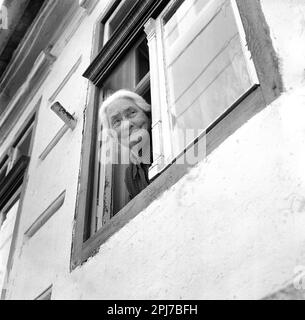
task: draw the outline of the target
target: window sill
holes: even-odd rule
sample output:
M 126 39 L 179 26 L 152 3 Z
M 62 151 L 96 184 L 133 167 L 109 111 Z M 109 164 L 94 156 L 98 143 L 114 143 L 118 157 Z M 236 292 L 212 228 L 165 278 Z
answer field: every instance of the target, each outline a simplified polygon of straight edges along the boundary
M 241 101 L 236 102 L 225 114 L 208 128 L 206 134 L 198 139 L 206 138 L 206 154 L 199 158 L 197 163 L 190 165 L 186 163 L 182 164 L 178 164 L 174 162 L 169 165 L 152 181 L 150 185 L 133 199 L 123 208 L 104 226 L 93 236 L 83 243 L 80 254 L 71 261 L 71 271 L 78 266 L 86 262 L 91 257 L 95 255 L 100 250 L 102 245 L 114 234 L 126 225 L 130 221 L 149 206 L 152 202 L 160 197 L 165 191 L 169 189 L 185 175 L 189 170 L 200 162 L 214 150 L 227 138 L 256 114 L 262 110 L 266 105 L 263 96 L 262 91 L 260 87 L 256 87 Z M 186 152 L 192 152 L 194 148 L 189 148 Z

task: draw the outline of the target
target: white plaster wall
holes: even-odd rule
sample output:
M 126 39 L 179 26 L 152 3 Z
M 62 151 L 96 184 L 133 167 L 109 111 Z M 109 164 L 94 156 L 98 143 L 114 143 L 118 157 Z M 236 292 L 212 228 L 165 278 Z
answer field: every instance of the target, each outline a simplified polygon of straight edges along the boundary
M 69 269 L 72 231 L 80 162 L 83 122 L 83 112 L 87 104 L 88 81 L 81 76 L 90 62 L 92 43 L 93 29 L 97 16 L 92 15 L 85 18 L 70 41 L 66 45 L 54 64 L 51 72 L 33 100 L 37 100 L 42 96 L 42 101 L 39 109 L 37 126 L 28 174 L 29 174 L 23 204 L 16 251 L 10 284 L 12 290 L 8 293 L 7 298 L 33 299 L 53 283 L 57 275 Z M 43 161 L 38 158 L 64 124 L 50 109 L 51 104 L 49 100 L 73 66 L 81 56 L 81 63 L 69 80 L 56 97 L 55 101 L 59 101 L 71 114 L 75 113 L 78 122 L 74 131 L 69 130 L 62 138 Z M 25 239 L 24 234 L 31 225 L 56 198 L 63 190 L 67 190 L 64 204 L 48 222 L 29 240 Z M 100 13 L 106 4 L 104 1 L 96 14 Z M 12 134 L 7 140 L 7 146 L 12 140 Z
M 102 246 L 98 254 L 71 274 L 62 274 L 54 286 L 53 297 L 57 299 L 240 299 L 259 299 L 292 280 L 295 266 L 305 262 L 305 232 L 305 177 L 302 167 L 305 143 L 305 126 L 300 120 L 304 115 L 305 92 L 294 92 L 284 96 L 250 121 L 222 144 L 207 160 L 194 169 Z
M 277 100 L 249 121 L 223 143 L 211 155 L 105 243 L 94 257 L 70 274 L 69 269 L 73 221 L 76 198 L 82 134 L 82 123 L 72 132 L 68 132 L 42 163 L 37 157 L 60 127 L 61 123 L 50 111 L 47 100 L 52 94 L 65 73 L 82 54 L 82 63 L 74 76 L 73 85 L 66 86 L 61 93 L 61 97 L 80 118 L 86 102 L 86 83 L 81 75 L 89 61 L 94 23 L 107 3 L 101 0 L 91 15 L 86 18 L 57 61 L 41 92 L 43 96 L 29 173 L 30 177 L 25 195 L 14 267 L 12 271 L 8 298 L 33 299 L 53 283 L 52 299 L 213 299 L 259 299 L 291 282 L 293 278 L 295 265 L 305 264 L 305 182 L 304 169 L 305 131 L 304 118 L 305 92 L 303 88 L 305 61 L 304 33 L 301 26 L 304 21 L 304 4 L 300 1 L 261 0 L 281 64 L 281 70 L 287 91 Z M 68 189 L 64 205 L 32 239 L 24 243 L 23 232 L 64 189 Z M 288 38 L 291 44 L 298 45 L 299 53 L 294 49 L 287 48 Z
M 271 32 L 271 35 L 275 49 L 280 60 L 280 64 L 283 77 L 284 85 L 288 90 L 296 86 L 305 84 L 305 20 L 305 4 L 303 0 L 264 0 L 261 1 L 265 16 Z

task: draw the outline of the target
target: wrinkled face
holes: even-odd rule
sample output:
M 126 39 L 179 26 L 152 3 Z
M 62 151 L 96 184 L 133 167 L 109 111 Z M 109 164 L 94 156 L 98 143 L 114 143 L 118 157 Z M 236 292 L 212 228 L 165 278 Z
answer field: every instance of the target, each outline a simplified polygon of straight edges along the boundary
M 139 136 L 140 130 L 144 129 L 149 131 L 150 127 L 150 120 L 143 110 L 138 107 L 133 101 L 125 98 L 117 100 L 110 105 L 107 109 L 107 114 L 109 123 L 111 129 L 115 131 L 120 142 L 126 146 L 130 147 L 142 140 Z

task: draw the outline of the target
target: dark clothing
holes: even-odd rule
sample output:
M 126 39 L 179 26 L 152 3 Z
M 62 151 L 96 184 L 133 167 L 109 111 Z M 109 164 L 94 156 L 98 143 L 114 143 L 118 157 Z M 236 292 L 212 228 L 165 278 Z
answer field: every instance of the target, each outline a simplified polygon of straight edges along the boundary
M 125 174 L 125 183 L 131 199 L 133 198 L 145 188 L 147 187 L 149 183 L 148 172 L 149 166 L 151 165 L 142 163 L 137 165 L 135 164 L 130 164 L 127 168 Z

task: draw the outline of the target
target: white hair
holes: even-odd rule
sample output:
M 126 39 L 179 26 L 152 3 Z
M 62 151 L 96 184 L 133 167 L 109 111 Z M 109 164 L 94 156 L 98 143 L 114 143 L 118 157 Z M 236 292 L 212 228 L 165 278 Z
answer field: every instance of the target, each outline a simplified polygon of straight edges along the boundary
M 119 99 L 128 99 L 132 101 L 142 110 L 146 113 L 150 113 L 151 111 L 151 106 L 146 102 L 144 98 L 139 95 L 138 94 L 128 90 L 122 89 L 117 91 L 110 96 L 105 100 L 103 102 L 100 108 L 99 115 L 101 123 L 104 129 L 105 128 L 110 129 L 110 126 L 107 115 L 107 110 L 110 105 L 115 101 Z

